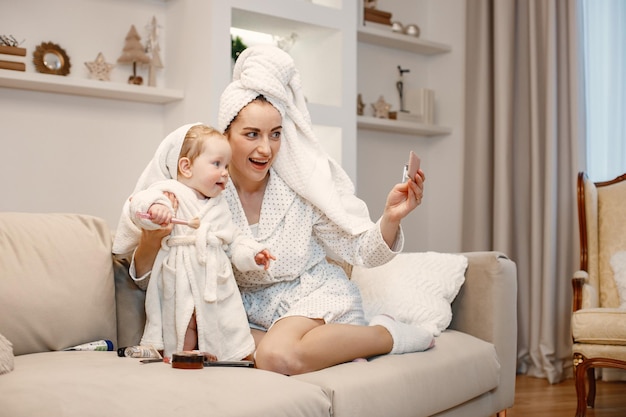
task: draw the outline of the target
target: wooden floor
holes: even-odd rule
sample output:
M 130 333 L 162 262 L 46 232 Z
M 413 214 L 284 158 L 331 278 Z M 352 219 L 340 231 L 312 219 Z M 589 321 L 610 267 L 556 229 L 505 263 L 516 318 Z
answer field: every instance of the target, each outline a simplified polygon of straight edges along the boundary
M 523 375 L 518 375 L 516 381 L 516 388 L 515 403 L 512 409 L 507 410 L 507 417 L 549 416 L 554 417 L 574 417 L 576 410 L 576 393 L 573 379 L 568 379 L 558 384 L 551 385 L 544 379 L 535 378 Z M 587 409 L 587 417 L 626 417 L 626 382 L 608 382 L 598 381 L 596 385 L 596 400 L 594 409 Z

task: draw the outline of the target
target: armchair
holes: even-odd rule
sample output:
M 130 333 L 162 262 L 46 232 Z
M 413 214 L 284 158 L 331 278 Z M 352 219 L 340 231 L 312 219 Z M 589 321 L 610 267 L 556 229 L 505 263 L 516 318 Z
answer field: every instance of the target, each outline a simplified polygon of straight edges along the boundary
M 593 183 L 584 172 L 579 172 L 577 182 L 577 197 L 580 243 L 580 270 L 575 273 L 572 281 L 573 291 L 573 304 L 572 327 L 574 371 L 577 397 L 577 406 L 576 417 L 585 417 L 587 407 L 594 408 L 596 389 L 594 368 L 620 368 L 626 370 L 626 309 L 620 307 L 620 298 L 625 298 L 626 294 L 620 295 L 618 286 L 616 282 L 619 278 L 611 264 L 612 257 L 619 252 L 626 251 L 626 173 L 610 181 Z M 587 376 L 589 390 L 586 394 L 585 376 Z

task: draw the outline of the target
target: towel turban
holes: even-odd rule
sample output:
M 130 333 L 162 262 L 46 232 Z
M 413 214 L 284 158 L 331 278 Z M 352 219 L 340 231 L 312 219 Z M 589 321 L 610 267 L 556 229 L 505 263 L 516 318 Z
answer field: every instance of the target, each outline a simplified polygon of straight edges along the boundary
M 247 48 L 240 54 L 233 71 L 233 80 L 221 94 L 218 117 L 218 129 L 223 133 L 239 111 L 259 95 L 263 95 L 281 114 L 283 127 L 281 147 L 273 165 L 274 170 L 295 192 L 316 206 L 341 228 L 352 234 L 359 234 L 373 226 L 367 207 L 364 202 L 356 197 L 353 183 L 342 167 L 325 152 L 314 133 L 301 84 L 300 75 L 291 56 L 279 48 L 268 45 L 258 45 Z
M 177 179 L 178 167 L 178 160 L 184 139 L 189 129 L 194 126 L 201 123 L 185 124 L 178 128 L 166 136 L 166 138 L 161 142 L 154 155 L 140 176 L 134 189 L 133 194 L 146 189 L 152 184 L 158 181 L 169 179 Z M 124 204 L 116 232 L 113 244 L 113 254 L 126 254 L 134 250 L 137 246 L 139 242 L 141 231 L 130 219 L 129 199 Z

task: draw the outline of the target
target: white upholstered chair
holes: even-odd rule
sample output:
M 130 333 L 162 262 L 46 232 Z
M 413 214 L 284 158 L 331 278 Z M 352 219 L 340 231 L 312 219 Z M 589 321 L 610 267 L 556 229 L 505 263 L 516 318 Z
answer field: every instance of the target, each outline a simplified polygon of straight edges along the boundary
M 621 272 L 616 265 L 616 260 L 621 256 L 626 266 L 626 174 L 620 176 L 610 181 L 593 183 L 584 172 L 579 172 L 577 185 L 579 229 L 580 235 L 580 270 L 575 273 L 573 279 L 573 304 L 572 327 L 574 368 L 577 397 L 577 406 L 576 417 L 585 417 L 587 407 L 594 408 L 595 396 L 595 368 L 620 368 L 626 370 L 626 291 L 620 291 L 620 285 L 626 286 L 626 267 Z M 585 384 L 585 376 L 587 375 L 588 393 Z

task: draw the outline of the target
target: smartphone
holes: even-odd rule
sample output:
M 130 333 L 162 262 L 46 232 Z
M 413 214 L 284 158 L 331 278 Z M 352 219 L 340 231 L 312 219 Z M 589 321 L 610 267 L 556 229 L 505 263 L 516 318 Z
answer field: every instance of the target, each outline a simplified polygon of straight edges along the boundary
M 254 362 L 252 361 L 243 360 L 239 361 L 204 361 L 204 367 L 211 367 L 215 366 L 220 367 L 245 367 L 254 368 Z
M 408 164 L 405 165 L 403 173 L 403 183 L 410 179 L 414 178 L 420 166 L 420 158 L 412 151 L 410 151 L 409 160 Z

